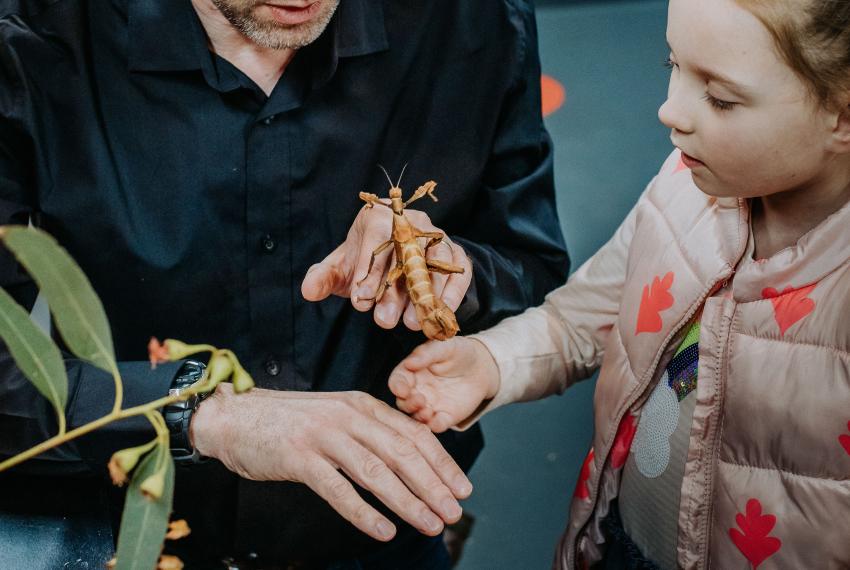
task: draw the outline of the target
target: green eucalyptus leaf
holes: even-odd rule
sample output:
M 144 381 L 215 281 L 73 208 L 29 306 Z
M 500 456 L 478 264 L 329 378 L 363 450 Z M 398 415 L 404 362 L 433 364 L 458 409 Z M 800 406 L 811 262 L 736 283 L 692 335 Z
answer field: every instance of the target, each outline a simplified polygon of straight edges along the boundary
M 110 373 L 117 369 L 112 338 L 107 318 L 101 302 L 87 278 L 65 249 L 46 233 L 38 229 L 21 226 L 0 227 L 0 237 L 36 282 L 47 301 L 53 315 L 56 326 L 69 349 L 78 357 Z
M 135 470 L 127 492 L 121 524 L 116 556 L 117 560 L 116 570 L 150 570 L 156 568 L 167 530 L 169 518 L 171 513 L 174 487 L 174 465 L 168 446 L 159 445 L 146 456 Z M 154 499 L 142 492 L 141 487 L 142 482 L 162 472 L 164 476 L 164 485 L 160 499 Z
M 59 424 L 64 430 L 65 420 L 64 412 L 67 401 L 68 383 L 66 371 L 60 351 L 56 345 L 32 320 L 27 312 L 4 290 L 0 288 L 0 334 L 20 370 L 44 397 L 48 399 L 55 409 L 58 417 Z

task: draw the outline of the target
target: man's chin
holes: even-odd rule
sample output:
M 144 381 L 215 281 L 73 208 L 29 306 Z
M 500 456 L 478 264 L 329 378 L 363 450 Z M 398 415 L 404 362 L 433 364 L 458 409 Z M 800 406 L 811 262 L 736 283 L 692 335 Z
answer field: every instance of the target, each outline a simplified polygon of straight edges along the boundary
M 262 47 L 272 49 L 296 49 L 307 46 L 316 40 L 328 26 L 338 6 L 338 0 L 327 2 L 319 0 L 313 4 L 312 12 L 307 12 L 300 14 L 277 10 L 266 4 L 257 5 L 242 11 L 237 10 L 225 0 L 214 0 L 214 3 L 222 13 L 239 32 L 254 43 Z

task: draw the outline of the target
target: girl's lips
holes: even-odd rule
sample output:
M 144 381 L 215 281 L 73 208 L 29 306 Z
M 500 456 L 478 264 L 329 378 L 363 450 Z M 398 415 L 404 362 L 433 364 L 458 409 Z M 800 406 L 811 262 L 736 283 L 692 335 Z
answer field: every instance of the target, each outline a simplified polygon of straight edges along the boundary
M 683 152 L 681 152 L 681 158 L 686 167 L 692 170 L 695 168 L 706 165 L 703 162 L 697 159 L 690 156 Z
M 320 7 L 320 2 L 317 1 L 303 7 L 297 7 L 274 4 L 266 4 L 270 11 L 272 17 L 277 23 L 288 26 L 292 26 L 302 24 L 307 22 L 314 18 Z

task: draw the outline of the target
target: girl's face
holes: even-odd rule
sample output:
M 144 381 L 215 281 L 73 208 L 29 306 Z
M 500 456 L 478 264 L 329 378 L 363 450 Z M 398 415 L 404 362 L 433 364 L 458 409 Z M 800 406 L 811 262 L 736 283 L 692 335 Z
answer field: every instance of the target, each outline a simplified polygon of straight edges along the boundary
M 808 187 L 828 177 L 834 153 L 829 150 L 838 115 L 821 107 L 802 81 L 782 59 L 769 32 L 755 16 L 731 0 L 670 0 L 667 33 L 672 68 L 667 100 L 658 111 L 661 122 L 672 130 L 671 141 L 683 152 L 683 161 L 691 170 L 694 182 L 705 193 L 714 196 L 755 197 Z

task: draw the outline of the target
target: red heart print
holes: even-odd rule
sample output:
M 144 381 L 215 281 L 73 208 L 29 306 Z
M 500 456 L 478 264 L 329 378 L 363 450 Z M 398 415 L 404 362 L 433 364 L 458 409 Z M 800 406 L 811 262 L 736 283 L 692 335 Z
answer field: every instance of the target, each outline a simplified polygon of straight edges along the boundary
M 838 439 L 840 443 L 843 447 L 849 456 L 850 454 L 850 435 L 845 434 L 841 434 Z M 850 432 L 850 422 L 848 422 L 847 427 Z

